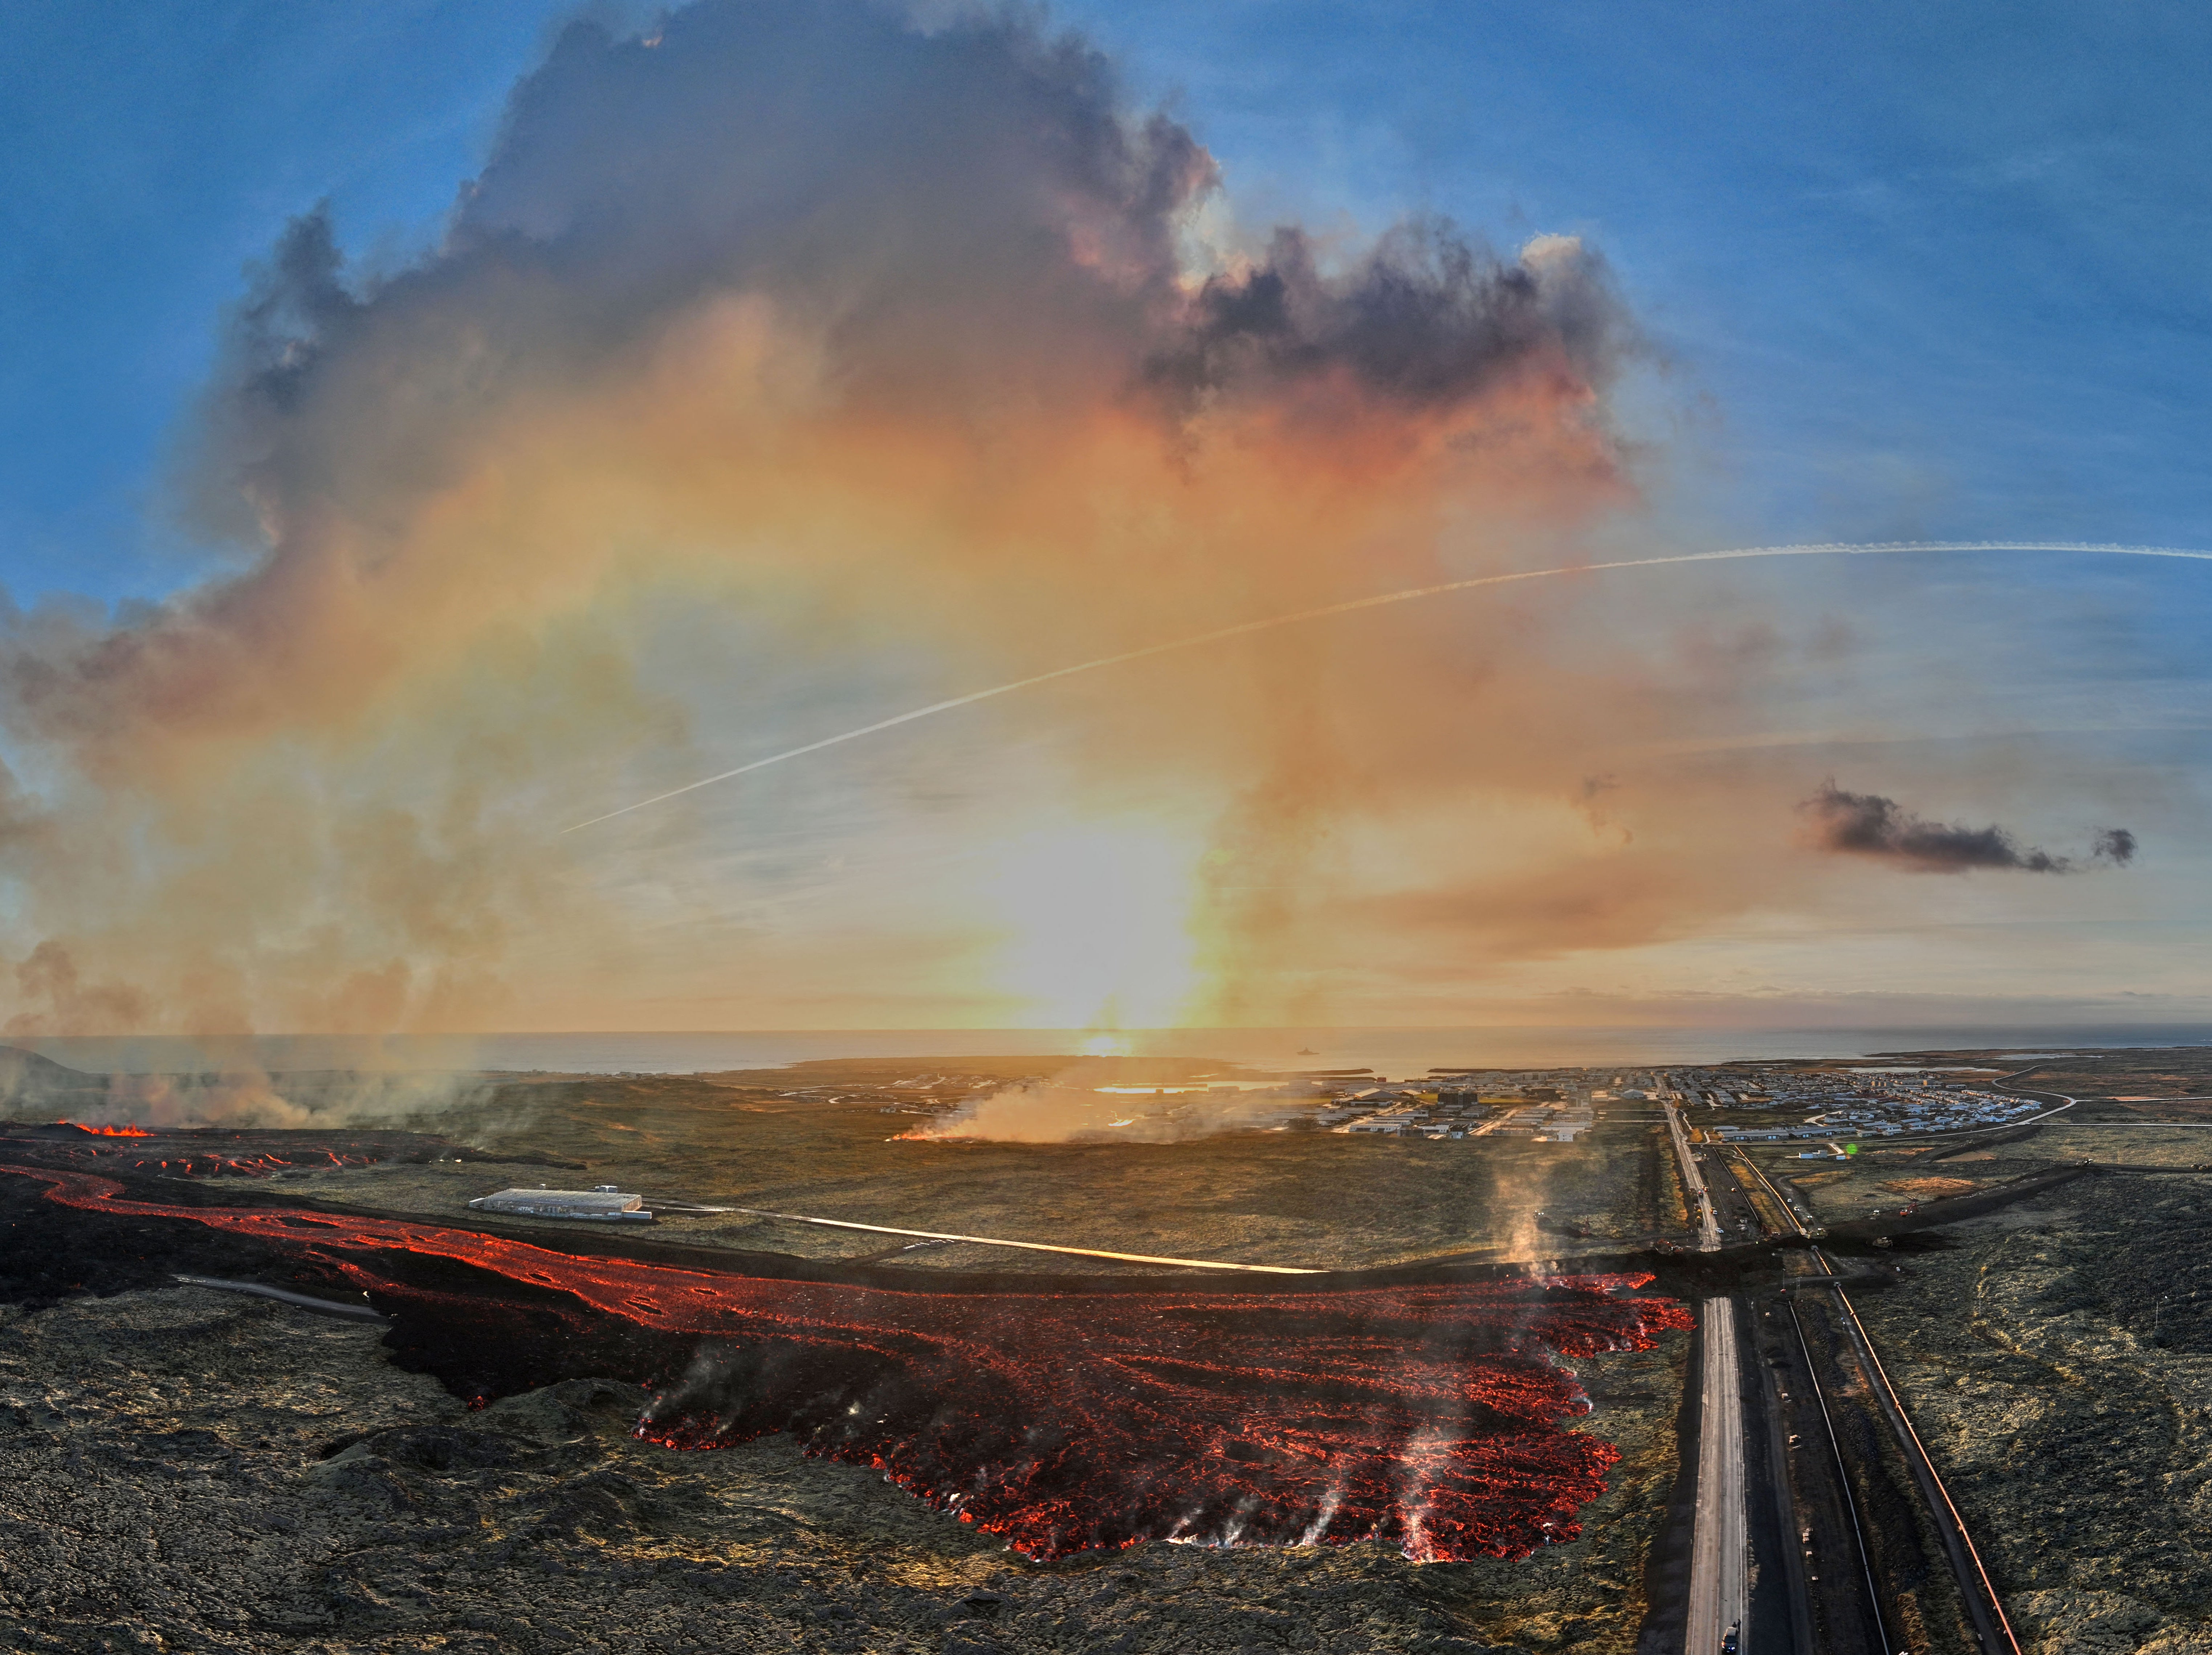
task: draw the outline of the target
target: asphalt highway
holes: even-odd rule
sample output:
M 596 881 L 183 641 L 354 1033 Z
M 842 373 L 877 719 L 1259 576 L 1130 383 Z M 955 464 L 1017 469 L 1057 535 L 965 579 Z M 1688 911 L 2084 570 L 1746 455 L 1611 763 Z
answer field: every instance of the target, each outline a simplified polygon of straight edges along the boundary
M 1736 1334 L 1735 1299 L 1723 1296 L 1706 1299 L 1699 1305 L 1701 1390 L 1691 1578 L 1685 1635 L 1686 1655 L 1721 1655 L 1734 1634 L 1739 1651 L 1746 1646 L 1741 1634 L 1748 1609 L 1742 1372 Z M 1667 1105 L 1667 1123 L 1686 1196 L 1698 1214 L 1699 1250 L 1715 1251 L 1722 1244 L 1722 1230 L 1706 1182 L 1675 1107 Z
M 1701 1301 L 1700 1418 L 1685 1655 L 1717 1655 L 1725 1650 L 1777 1652 L 1893 1651 L 1911 1640 L 1906 1626 L 1931 1610 L 1929 1569 L 1955 1582 L 1959 1621 L 1984 1655 L 2021 1655 L 1992 1577 L 1847 1290 L 1870 1267 L 1837 1263 L 1818 1244 L 1828 1232 L 1781 1177 L 1771 1176 L 1741 1147 L 1692 1143 L 1679 1109 L 1668 1104 L 1663 1117 L 1701 1252 L 1738 1242 L 1783 1242 L 1787 1286 L 1738 1310 L 1735 1299 Z M 1919 1145 L 1972 1142 L 2064 1117 L 2074 1098 L 2007 1087 L 2048 1105 L 2040 1114 L 2002 1127 L 1883 1141 Z M 2014 1183 L 2042 1185 L 2076 1172 L 2072 1162 Z M 2096 1171 L 2186 1172 L 2192 1167 L 2100 1165 Z
M 1793 1608 L 1793 1622 L 1825 1630 L 1810 1646 L 1889 1648 L 1895 1622 L 1881 1579 L 1884 1546 L 1861 1506 L 1838 1413 L 1875 1404 L 1950 1566 L 1964 1614 L 1985 1655 L 2019 1655 L 2019 1646 L 1983 1561 L 1841 1281 L 1836 1263 L 1815 1245 L 1794 1258 L 1798 1281 L 1765 1319 L 1779 1345 L 1770 1367 L 1793 1376 L 1782 1380 L 1769 1372 L 1771 1410 L 1778 1430 L 1818 1421 L 1818 1437 L 1801 1430 L 1789 1434 L 1790 1474 L 1778 1481 L 1802 1549 L 1790 1585 L 1805 1600 Z M 1808 1238 L 1814 1229 L 1809 1219 L 1751 1157 L 1739 1149 L 1714 1154 L 1707 1181 L 1723 1214 L 1741 1204 L 1768 1235 Z M 1800 1305 L 1808 1294 L 1826 1301 L 1812 1337 Z M 1875 1466 L 1862 1465 L 1861 1481 L 1879 1474 Z
M 1686 1649 L 1693 1655 L 1715 1655 L 1724 1649 L 1729 1631 L 1741 1631 L 1747 1607 L 1747 1541 L 1745 1519 L 1744 1433 L 1741 1400 L 1741 1373 L 1733 1298 L 1714 1297 L 1700 1303 L 1699 1324 L 1702 1344 L 1698 1465 Z

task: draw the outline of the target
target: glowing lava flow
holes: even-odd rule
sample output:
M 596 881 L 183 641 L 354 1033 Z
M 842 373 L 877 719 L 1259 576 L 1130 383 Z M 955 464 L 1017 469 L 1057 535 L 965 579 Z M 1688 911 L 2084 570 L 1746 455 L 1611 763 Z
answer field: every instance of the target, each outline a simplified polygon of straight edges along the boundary
M 1251 1293 L 1168 1287 L 1135 1290 L 935 1292 L 744 1276 L 559 1252 L 514 1239 L 409 1221 L 288 1210 L 184 1207 L 130 1200 L 112 1181 L 71 1170 L 0 1166 L 46 1183 L 49 1200 L 88 1212 L 186 1220 L 241 1234 L 343 1272 L 395 1322 L 386 1343 L 466 1396 L 500 1394 L 573 1377 L 624 1376 L 659 1388 L 638 1433 L 674 1448 L 715 1447 L 790 1430 L 810 1453 L 873 1467 L 917 1497 L 1042 1560 L 1160 1538 L 1217 1543 L 1314 1543 L 1383 1539 L 1425 1561 L 1520 1555 L 1579 1534 L 1576 1513 L 1601 1492 L 1619 1451 L 1559 1423 L 1589 1409 L 1577 1384 L 1551 1357 L 1641 1349 L 1692 1319 L 1674 1300 L 1626 1297 L 1648 1277 L 1611 1275 Z
M 172 1177 L 262 1178 L 298 1165 L 279 1148 L 298 1149 L 296 1133 L 142 1128 L 135 1125 L 97 1125 L 64 1119 L 46 1125 L 13 1128 L 0 1123 L 0 1140 L 9 1157 L 43 1162 L 90 1163 L 115 1169 L 159 1170 Z M 411 1135 L 382 1134 L 362 1139 L 314 1143 L 308 1152 L 320 1163 L 336 1166 L 366 1166 L 389 1159 L 422 1160 L 447 1147 L 431 1140 L 410 1141 Z

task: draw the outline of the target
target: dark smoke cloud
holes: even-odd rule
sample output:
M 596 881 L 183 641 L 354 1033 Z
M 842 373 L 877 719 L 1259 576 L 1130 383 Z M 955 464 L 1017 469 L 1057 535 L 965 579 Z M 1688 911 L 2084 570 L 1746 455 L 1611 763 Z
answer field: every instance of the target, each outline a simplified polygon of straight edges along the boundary
M 1978 828 L 1932 822 L 1909 812 L 1888 797 L 1843 791 L 1829 781 L 1802 806 L 1814 818 L 1816 843 L 1824 850 L 1889 860 L 1916 872 L 1961 873 L 1984 868 L 2060 874 L 2075 873 L 2097 862 L 2125 867 L 2137 849 L 2135 835 L 2125 828 L 2100 831 L 2088 857 L 2079 859 L 2021 845 L 2007 830 L 1994 824 Z
M 2100 831 L 2097 836 L 2092 853 L 2093 860 L 2107 861 L 2118 866 L 2124 866 L 2131 862 L 2137 849 L 2136 837 L 2128 829 L 2107 829 Z
M 1077 35 L 1048 36 L 1025 10 L 977 11 L 937 27 L 864 0 L 707 0 L 674 12 L 649 42 L 574 23 L 514 94 L 491 160 L 460 192 L 440 249 L 414 268 L 349 286 L 327 217 L 312 213 L 293 226 L 239 313 L 228 372 L 209 397 L 189 488 L 203 524 L 246 545 L 259 566 L 112 631 L 15 628 L 0 652 L 0 721 L 33 737 L 100 745 L 203 727 L 254 731 L 321 721 L 404 668 L 404 643 L 331 636 L 357 582 L 372 595 L 406 568 L 411 508 L 475 470 L 505 417 L 623 372 L 673 324 L 715 295 L 744 294 L 772 307 L 779 328 L 819 339 L 823 374 L 845 411 L 992 433 L 1012 406 L 1060 412 L 1152 405 L 1175 427 L 1217 401 L 1282 405 L 1313 424 L 1363 422 L 1379 403 L 1410 418 L 1466 411 L 1504 389 L 1526 388 L 1532 403 L 1492 425 L 1598 423 L 1594 402 L 1634 337 L 1598 259 L 1573 237 L 1540 237 L 1515 259 L 1482 253 L 1439 220 L 1404 225 L 1332 275 L 1302 229 L 1278 229 L 1260 258 L 1193 270 L 1183 237 L 1220 185 L 1213 159 L 1183 125 L 1130 110 L 1110 61 Z M 1611 444 L 1589 441 L 1583 469 L 1609 471 Z
M 1254 380 L 1262 383 L 1319 379 L 1340 371 L 1367 392 L 1417 404 L 1445 405 L 1481 394 L 1520 374 L 1553 373 L 1592 387 L 1608 380 L 1633 337 L 1597 255 L 1569 238 L 1550 238 L 1510 261 L 1473 246 L 1442 221 L 1428 220 L 1401 226 L 1382 237 L 1368 255 L 1340 277 L 1322 274 L 1310 236 L 1295 227 L 1277 229 L 1261 261 L 1246 271 L 1209 277 L 1180 330 L 1183 337 L 1152 362 L 1153 378 L 1189 395 Z
M 220 575 L 152 605 L 0 605 L 0 728 L 35 792 L 0 785 L 0 879 L 23 897 L 0 923 L 0 983 L 17 972 L 12 1016 L 31 1032 L 153 1025 L 202 1031 L 504 1028 L 526 1004 L 545 1021 L 599 1017 L 607 969 L 577 973 L 559 1005 L 532 989 L 556 960 L 617 959 L 658 972 L 622 873 L 586 872 L 586 841 L 556 843 L 547 822 L 686 738 L 688 711 L 641 642 L 671 600 L 772 640 L 780 659 L 864 659 L 881 642 L 963 685 L 1224 620 L 1555 554 L 1634 491 L 1603 398 L 1635 338 L 1598 258 L 1570 236 L 1493 254 L 1437 220 L 1406 224 L 1371 246 L 1238 224 L 1212 157 L 1182 124 L 1132 105 L 1108 59 L 1029 7 L 873 0 L 700 0 L 637 40 L 578 22 L 516 88 L 483 170 L 460 188 L 436 246 L 404 269 L 350 267 L 326 213 L 298 220 L 238 304 L 220 370 L 179 443 L 187 514 L 232 554 Z M 1407 773 L 1435 773 L 1435 743 L 1405 716 L 1406 687 L 1368 672 L 1325 681 L 1291 640 L 1233 657 L 1207 718 L 1176 720 L 1191 772 L 1224 778 L 1214 837 L 1235 853 L 1192 925 L 1225 978 L 1299 953 L 1287 926 L 1360 776 L 1320 749 L 1355 707 L 1407 744 Z M 1082 761 L 1103 787 L 1160 772 L 1151 734 L 1091 745 Z M 787 691 L 762 676 L 760 723 L 805 712 L 805 673 Z M 1122 677 L 1114 692 L 1135 709 L 1179 681 Z

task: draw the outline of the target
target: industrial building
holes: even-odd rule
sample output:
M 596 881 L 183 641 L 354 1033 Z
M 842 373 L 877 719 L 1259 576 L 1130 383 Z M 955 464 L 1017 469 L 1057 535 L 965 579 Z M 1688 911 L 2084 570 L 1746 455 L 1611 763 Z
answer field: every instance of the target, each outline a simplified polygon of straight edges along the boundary
M 616 1185 L 602 1185 L 587 1191 L 539 1189 L 509 1189 L 469 1201 L 471 1209 L 507 1214 L 616 1222 L 651 1222 L 654 1214 L 642 1208 L 641 1196 L 621 1192 Z

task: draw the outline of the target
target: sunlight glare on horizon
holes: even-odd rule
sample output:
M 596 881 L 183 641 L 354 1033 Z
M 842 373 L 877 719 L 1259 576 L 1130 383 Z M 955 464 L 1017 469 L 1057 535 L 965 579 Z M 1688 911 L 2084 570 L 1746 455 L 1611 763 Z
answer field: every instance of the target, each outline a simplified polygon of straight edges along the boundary
M 1060 823 L 1033 830 L 1008 844 L 985 889 L 1005 928 L 994 968 L 1004 993 L 1024 1009 L 1023 1020 L 1035 1026 L 1103 1029 L 1171 1026 L 1178 1023 L 1200 983 L 1191 922 L 1200 843 L 1152 818 L 1126 817 Z

